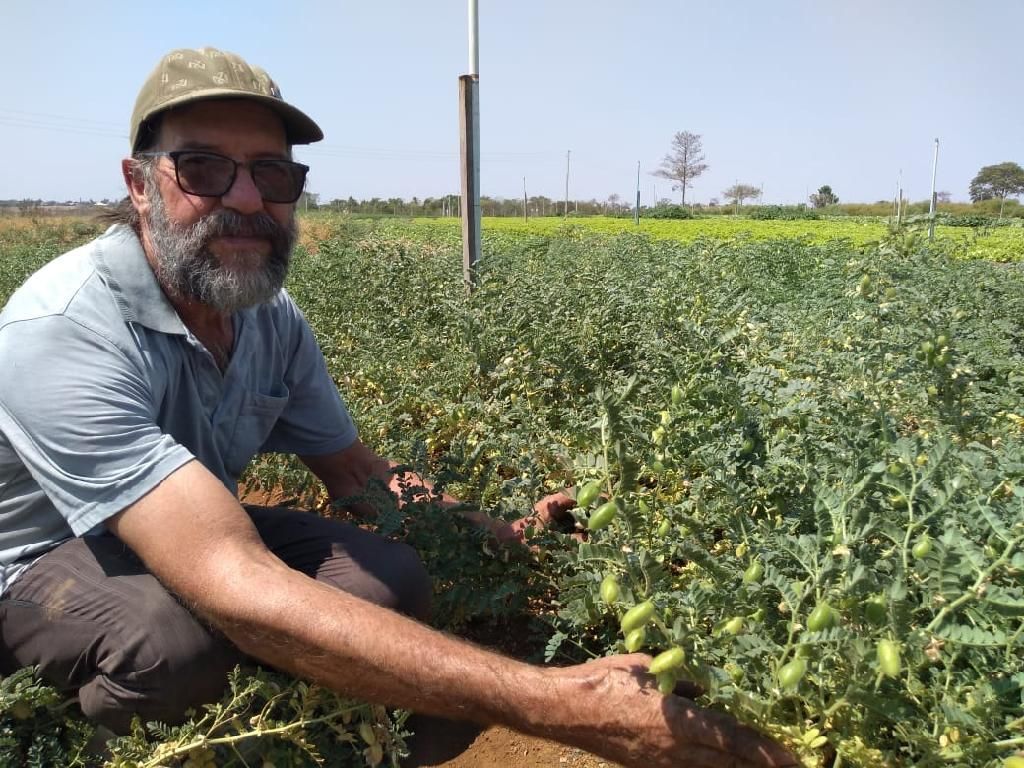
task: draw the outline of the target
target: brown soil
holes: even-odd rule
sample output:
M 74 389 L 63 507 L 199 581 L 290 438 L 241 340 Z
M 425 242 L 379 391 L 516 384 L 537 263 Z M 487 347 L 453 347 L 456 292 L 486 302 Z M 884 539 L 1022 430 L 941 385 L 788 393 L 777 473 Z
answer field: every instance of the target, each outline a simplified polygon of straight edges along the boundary
M 257 506 L 272 507 L 280 505 L 284 502 L 289 501 L 289 497 L 279 489 L 270 490 L 256 489 L 245 489 L 240 487 L 238 492 L 239 500 L 243 503 Z
M 440 767 L 449 768 L 567 768 L 613 768 L 616 764 L 603 760 L 583 751 L 552 742 L 526 736 L 504 728 L 496 727 L 485 731 L 478 736 L 466 751 L 449 761 L 435 764 Z

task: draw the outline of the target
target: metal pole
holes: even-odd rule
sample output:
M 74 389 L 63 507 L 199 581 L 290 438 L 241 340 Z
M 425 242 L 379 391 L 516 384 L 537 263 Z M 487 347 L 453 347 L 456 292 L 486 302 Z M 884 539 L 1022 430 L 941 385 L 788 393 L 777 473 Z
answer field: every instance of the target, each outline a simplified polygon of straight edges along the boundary
M 638 159 L 637 168 L 637 178 L 636 195 L 635 218 L 635 224 L 639 226 L 640 218 L 640 162 Z
M 898 228 L 901 224 L 902 196 L 902 172 L 901 168 L 898 174 L 897 183 L 895 203 L 895 215 L 896 225 Z
M 524 175 L 523 179 L 524 199 L 524 221 L 528 221 L 528 200 L 526 182 L 526 178 Z
M 478 20 L 478 4 L 477 0 L 468 0 L 468 15 L 469 69 L 468 74 L 473 75 L 479 75 L 479 54 L 478 33 L 479 29 Z
M 936 137 L 934 145 L 933 171 L 931 187 L 930 208 L 929 214 L 930 218 L 929 225 L 929 240 L 934 240 L 935 223 L 935 219 L 937 204 L 936 179 L 937 175 L 937 166 L 939 147 L 939 139 Z
M 469 292 L 474 288 L 480 255 L 481 235 L 480 178 L 480 115 L 479 111 L 478 30 L 477 0 L 469 0 L 469 59 L 470 73 L 459 78 L 460 141 L 462 197 L 460 206 L 462 223 L 464 266 L 464 281 Z
M 898 184 L 899 182 L 898 197 L 898 213 L 897 222 L 899 226 L 902 226 L 904 206 L 903 202 L 904 198 L 902 183 L 902 170 L 900 168 Z
M 569 188 L 570 160 L 571 150 L 567 150 L 566 178 L 565 179 L 565 198 L 564 217 L 567 218 L 568 212 Z

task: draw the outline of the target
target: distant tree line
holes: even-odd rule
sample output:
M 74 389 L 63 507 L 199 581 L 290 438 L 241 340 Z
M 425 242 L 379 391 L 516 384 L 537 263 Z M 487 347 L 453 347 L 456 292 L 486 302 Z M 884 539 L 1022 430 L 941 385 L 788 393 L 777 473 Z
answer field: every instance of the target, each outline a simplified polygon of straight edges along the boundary
M 641 205 L 641 216 L 652 218 L 687 218 L 692 216 L 739 213 L 742 206 L 745 215 L 757 218 L 808 218 L 807 205 L 744 207 L 746 201 L 760 199 L 761 187 L 737 182 L 722 192 L 728 208 L 714 198 L 707 204 L 685 204 L 686 191 L 707 168 L 700 135 L 685 131 L 674 134 L 670 151 L 652 175 L 674 180 L 673 190 L 681 192 L 679 205 L 663 197 L 654 205 Z M 937 201 L 950 215 L 967 215 L 1023 217 L 1024 209 L 1014 198 L 1024 193 L 1024 168 L 1012 161 L 983 167 L 970 183 L 969 193 L 973 205 L 951 203 L 948 191 L 937 192 Z M 355 199 L 351 197 L 323 202 L 319 194 L 307 190 L 297 203 L 300 210 L 331 210 L 354 215 L 420 217 L 459 217 L 461 197 L 455 194 L 433 197 Z M 633 202 L 613 193 L 604 200 L 561 200 L 539 195 L 529 197 L 525 206 L 522 198 L 480 197 L 483 216 L 511 217 L 590 216 L 633 216 Z M 114 200 L 62 201 L 35 199 L 0 199 L 0 214 L 31 216 L 79 212 L 117 204 Z M 841 205 L 838 196 L 827 183 L 808 197 L 812 209 L 839 215 L 886 215 L 892 201 Z M 930 201 L 908 204 L 908 214 L 927 212 Z
M 725 196 L 723 204 L 716 201 L 683 205 L 666 198 L 660 199 L 656 205 L 641 205 L 640 215 L 646 219 L 683 219 L 708 216 L 736 215 L 756 219 L 804 219 L 828 216 L 887 216 L 892 213 L 893 200 L 864 203 L 832 203 L 819 207 L 805 204 L 789 205 L 752 205 L 748 203 L 738 208 L 739 199 Z M 460 216 L 458 196 L 452 195 L 445 198 L 374 198 L 363 200 L 352 198 L 332 200 L 304 206 L 308 210 L 330 211 L 358 216 L 383 217 L 456 217 Z M 1003 216 L 1007 218 L 1024 218 L 1024 206 L 1012 200 L 991 199 L 974 203 L 953 203 L 948 201 L 948 193 L 939 198 L 939 212 L 949 216 L 968 216 L 994 218 L 1000 215 L 1000 206 L 1005 205 Z M 596 216 L 632 217 L 635 209 L 614 194 L 605 200 L 569 200 L 569 218 Z M 481 202 L 483 216 L 523 218 L 523 199 L 483 196 Z M 564 217 L 564 201 L 541 196 L 529 197 L 529 217 Z M 929 209 L 929 200 L 907 202 L 905 210 L 907 215 L 925 214 Z
M 460 215 L 461 197 L 453 194 L 441 197 L 412 198 L 408 200 L 401 198 L 373 198 L 359 201 L 353 197 L 331 200 L 327 203 L 311 204 L 304 207 L 329 210 L 358 215 L 386 216 L 443 217 L 456 217 Z M 612 194 L 605 200 L 568 200 L 568 216 L 621 215 L 631 214 L 633 206 L 625 202 L 616 194 Z M 481 208 L 483 216 L 524 217 L 524 198 L 510 198 L 481 196 Z M 529 197 L 527 201 L 527 212 L 529 216 L 565 216 L 565 201 L 539 195 Z
M 84 213 L 90 213 L 94 210 L 113 205 L 115 201 L 105 199 L 98 201 L 90 199 L 86 200 L 63 201 L 23 198 L 25 199 L 0 199 L 0 215 L 41 216 L 46 216 L 54 214 L 73 215 L 80 215 Z

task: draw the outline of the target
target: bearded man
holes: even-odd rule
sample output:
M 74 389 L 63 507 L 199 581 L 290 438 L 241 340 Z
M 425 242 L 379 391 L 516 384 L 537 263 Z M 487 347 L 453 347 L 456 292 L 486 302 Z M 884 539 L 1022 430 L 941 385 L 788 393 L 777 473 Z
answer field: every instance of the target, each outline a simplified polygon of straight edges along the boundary
M 251 658 L 350 695 L 440 717 L 497 724 L 556 739 L 634 766 L 790 764 L 779 747 L 721 715 L 701 711 L 685 698 L 660 695 L 649 682 L 646 655 L 613 657 L 566 669 L 539 668 L 496 655 L 429 628 L 430 585 L 415 551 L 349 525 L 300 511 L 241 506 L 236 497 L 238 476 L 257 452 L 288 452 L 299 456 L 335 498 L 357 496 L 376 478 L 396 489 L 405 478 L 361 442 L 304 317 L 283 288 L 295 234 L 295 207 L 309 169 L 291 158 L 292 145 L 319 141 L 323 133 L 307 115 L 286 102 L 267 74 L 232 54 L 204 49 L 174 51 L 163 58 L 138 95 L 131 121 L 131 157 L 121 163 L 130 201 L 123 223 L 45 266 L 13 295 L 0 318 L 0 673 L 35 664 L 49 681 L 76 694 L 85 714 L 117 733 L 127 732 L 132 716 L 175 723 L 189 707 L 220 698 L 228 670 Z M 476 517 L 502 540 L 521 539 L 525 521 L 507 524 Z M 544 520 L 572 502 L 559 495 L 538 502 L 536 515 Z

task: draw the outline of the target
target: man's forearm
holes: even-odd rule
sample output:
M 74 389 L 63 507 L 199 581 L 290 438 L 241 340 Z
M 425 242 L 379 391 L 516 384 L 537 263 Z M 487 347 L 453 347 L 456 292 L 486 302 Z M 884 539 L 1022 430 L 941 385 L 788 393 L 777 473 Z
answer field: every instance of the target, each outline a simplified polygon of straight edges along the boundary
M 503 524 L 484 512 L 465 503 L 446 493 L 437 493 L 431 481 L 412 471 L 401 471 L 402 465 L 395 462 L 389 462 L 389 469 L 390 473 L 389 488 L 400 500 L 404 499 L 410 490 L 423 489 L 419 494 L 414 494 L 414 499 L 429 496 L 442 506 L 447 507 L 460 514 L 470 522 L 486 530 L 493 530 Z
M 580 688 L 579 683 L 562 680 L 554 670 L 546 670 L 508 659 L 446 635 L 396 613 L 324 585 L 288 569 L 260 565 L 243 577 L 226 575 L 236 586 L 238 595 L 222 589 L 216 603 L 198 607 L 245 652 L 266 663 L 356 697 L 428 713 L 487 724 L 502 723 L 526 732 L 552 736 L 552 710 L 563 710 L 569 687 Z
M 400 501 L 417 500 L 429 496 L 460 514 L 472 523 L 492 533 L 501 541 L 525 541 L 524 530 L 532 522 L 542 527 L 550 520 L 573 505 L 573 501 L 563 494 L 553 494 L 538 502 L 531 515 L 513 523 L 500 521 L 446 494 L 437 494 L 430 481 L 415 472 L 402 469 L 402 465 L 386 460 L 358 441 L 340 452 L 321 456 L 306 455 L 300 458 L 323 482 L 332 500 L 345 499 L 347 508 L 358 516 L 369 518 L 376 513 L 374 505 L 363 497 L 374 482 L 378 482 L 389 489 Z

